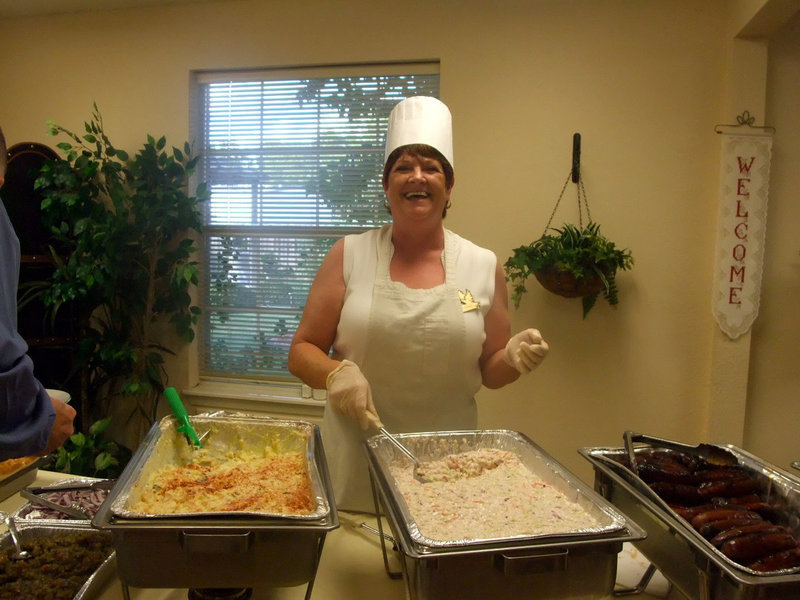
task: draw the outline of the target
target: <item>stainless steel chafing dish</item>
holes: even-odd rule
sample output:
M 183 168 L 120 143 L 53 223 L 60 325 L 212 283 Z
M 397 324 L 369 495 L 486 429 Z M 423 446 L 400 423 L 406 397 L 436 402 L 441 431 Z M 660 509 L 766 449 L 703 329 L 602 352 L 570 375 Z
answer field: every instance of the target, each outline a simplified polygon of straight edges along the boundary
M 403 459 L 395 446 L 382 436 L 370 438 L 365 445 L 378 515 L 379 530 L 383 529 L 381 515 L 385 513 L 399 548 L 402 571 L 411 598 L 423 600 L 441 598 L 512 600 L 528 595 L 539 598 L 595 599 L 608 596 L 613 589 L 616 576 L 617 556 L 624 542 L 641 539 L 644 531 L 568 471 L 523 434 L 505 430 L 484 430 L 401 434 L 395 436 L 422 461 L 438 459 L 446 455 L 482 448 L 496 448 L 513 451 L 540 478 L 558 489 L 587 510 L 600 523 L 597 527 L 565 534 L 520 535 L 494 539 L 439 541 L 429 540 L 420 533 L 391 472 L 391 463 Z M 402 576 L 390 570 L 384 542 L 384 560 L 390 576 Z
M 88 532 L 95 535 L 109 535 L 91 528 L 88 522 L 67 522 L 63 523 L 23 522 L 15 520 L 16 529 L 23 544 L 27 541 L 55 535 L 64 532 Z M 116 564 L 115 554 L 111 553 L 107 559 L 90 575 L 72 600 L 92 600 L 99 597 L 104 589 L 114 577 Z M 0 552 L 13 547 L 13 542 L 8 531 L 0 536 Z
M 800 598 L 800 568 L 761 574 L 733 562 L 714 547 L 652 491 L 647 484 L 623 464 L 631 450 L 636 454 L 647 449 L 641 446 L 634 448 L 628 447 L 588 447 L 578 450 L 593 466 L 595 475 L 594 488 L 622 511 L 644 527 L 648 537 L 633 543 L 683 595 L 694 600 L 786 600 Z M 731 453 L 744 468 L 761 481 L 765 501 L 779 500 L 786 507 L 789 524 L 796 528 L 800 520 L 800 480 L 736 446 L 703 444 L 707 448 L 716 448 Z M 682 445 L 690 455 L 693 447 L 669 441 L 671 449 Z
M 168 460 L 158 444 L 162 437 L 174 435 L 174 421 L 169 416 L 152 427 L 93 521 L 92 526 L 111 532 L 117 556 L 118 573 L 123 585 L 159 588 L 223 588 L 292 586 L 308 583 L 307 598 L 311 592 L 326 533 L 339 525 L 318 426 L 304 421 L 241 417 L 200 415 L 192 418 L 193 425 L 200 431 L 212 430 L 205 444 L 233 443 L 229 434 L 233 429 L 241 433 L 236 442 L 259 444 L 287 441 L 289 432 L 306 432 L 303 442 L 318 508 L 310 515 L 288 515 L 246 512 L 157 515 L 136 513 L 128 509 L 130 494 L 151 467 L 161 466 Z

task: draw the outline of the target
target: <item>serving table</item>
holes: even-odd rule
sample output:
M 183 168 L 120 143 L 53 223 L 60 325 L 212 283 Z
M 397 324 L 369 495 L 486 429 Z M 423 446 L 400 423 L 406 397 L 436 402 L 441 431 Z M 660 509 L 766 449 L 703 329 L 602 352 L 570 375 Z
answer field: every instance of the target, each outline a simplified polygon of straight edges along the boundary
M 384 565 L 380 539 L 377 533 L 377 519 L 373 516 L 339 511 L 340 527 L 328 533 L 312 593 L 312 600 L 405 600 L 407 596 L 406 586 L 401 579 L 393 579 L 388 576 Z M 634 585 L 644 569 L 641 556 L 632 546 L 626 544 L 619 557 L 618 580 L 627 586 Z M 187 589 L 129 588 L 131 600 L 187 600 Z M 306 591 L 306 584 L 294 587 L 255 589 L 250 600 L 302 600 Z M 628 597 L 643 600 L 685 600 L 684 596 L 675 596 L 667 591 L 657 573 L 645 593 L 639 593 Z M 96 598 L 89 600 L 124 600 L 123 589 L 118 579 L 113 578 Z M 45 486 L 73 477 L 65 474 L 39 470 L 31 486 Z M 27 502 L 18 493 L 0 502 L 0 510 L 12 513 Z M 389 556 L 393 570 L 399 571 L 401 567 L 395 556 Z M 0 533 L 5 533 L 5 527 L 0 524 Z

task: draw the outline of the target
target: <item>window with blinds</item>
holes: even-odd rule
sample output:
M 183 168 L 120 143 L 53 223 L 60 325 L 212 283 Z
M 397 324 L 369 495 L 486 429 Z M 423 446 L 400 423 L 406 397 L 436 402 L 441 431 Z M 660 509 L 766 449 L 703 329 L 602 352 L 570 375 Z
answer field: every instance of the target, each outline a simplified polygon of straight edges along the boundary
M 198 73 L 196 79 L 199 152 L 202 156 L 199 177 L 208 184 L 212 196 L 204 208 L 205 218 L 202 280 L 201 375 L 245 380 L 292 379 L 287 369 L 288 350 L 316 271 L 332 244 L 343 235 L 375 227 L 388 221 L 381 181 L 386 126 L 391 108 L 403 98 L 416 95 L 439 96 L 438 64 L 418 63 L 219 73 Z

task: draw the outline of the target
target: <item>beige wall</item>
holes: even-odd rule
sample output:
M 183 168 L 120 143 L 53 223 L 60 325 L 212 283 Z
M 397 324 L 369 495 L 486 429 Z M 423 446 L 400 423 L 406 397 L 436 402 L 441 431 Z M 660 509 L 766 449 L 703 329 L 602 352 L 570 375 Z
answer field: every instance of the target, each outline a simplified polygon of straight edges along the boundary
M 800 314 L 797 309 L 800 296 L 800 200 L 798 194 L 800 187 L 800 48 L 800 13 L 770 39 L 767 92 L 767 120 L 777 126 L 773 155 L 763 288 L 760 315 L 753 328 L 745 444 L 755 452 L 770 456 L 777 464 L 784 465 L 800 458 L 800 436 L 797 431 L 800 420 L 800 382 L 798 341 L 800 337 Z
M 534 286 L 513 315 L 513 328 L 539 326 L 553 349 L 542 370 L 500 391 L 480 392 L 482 426 L 519 429 L 585 478 L 592 476 L 575 449 L 585 445 L 619 445 L 626 428 L 696 443 L 712 429 L 707 421 L 729 376 L 735 396 L 747 381 L 749 347 L 735 347 L 720 339 L 710 311 L 719 145 L 713 126 L 736 118 L 729 108 L 732 37 L 765 2 L 588 0 L 446 0 L 427 2 L 229 0 L 150 8 L 0 20 L 0 37 L 13 56 L 0 61 L 0 119 L 9 141 L 55 142 L 45 136 L 45 119 L 78 129 L 97 101 L 117 144 L 134 148 L 148 131 L 178 142 L 188 137 L 189 71 L 196 69 L 437 58 L 441 60 L 441 94 L 454 114 L 457 181 L 448 226 L 506 259 L 514 248 L 541 235 L 570 166 L 573 132 L 583 134 L 582 170 L 592 215 L 612 239 L 634 251 L 635 269 L 619 276 L 621 304 L 616 311 L 601 303 L 582 321 L 579 302 L 554 296 Z M 765 458 L 783 463 L 800 452 L 792 437 L 793 398 L 800 376 L 794 367 L 799 320 L 793 311 L 800 287 L 798 266 L 796 177 L 789 174 L 797 156 L 797 30 L 774 41 L 780 57 L 770 63 L 770 122 L 777 127 L 763 310 L 752 338 L 746 436 L 732 429 L 730 443 L 746 443 Z M 574 186 L 570 185 L 554 224 L 576 217 Z M 717 358 L 720 347 L 733 350 L 731 362 Z

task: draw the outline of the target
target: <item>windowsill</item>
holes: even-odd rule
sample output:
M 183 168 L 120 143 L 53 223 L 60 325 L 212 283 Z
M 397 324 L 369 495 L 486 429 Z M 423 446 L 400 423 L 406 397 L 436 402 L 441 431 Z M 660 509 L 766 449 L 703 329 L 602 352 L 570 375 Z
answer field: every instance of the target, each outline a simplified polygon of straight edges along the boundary
M 313 390 L 307 386 L 299 384 L 270 382 L 256 383 L 248 383 L 227 381 L 201 380 L 197 386 L 183 390 L 183 395 L 209 398 L 212 397 L 232 399 L 244 399 L 256 401 L 274 401 L 311 406 L 324 406 L 326 397 L 325 390 Z
M 239 411 L 277 416 L 306 418 L 316 421 L 321 419 L 325 404 L 326 390 L 313 390 L 307 386 L 293 383 L 278 383 L 272 382 L 250 383 L 205 380 L 201 380 L 197 386 L 181 390 L 181 394 L 191 411 L 195 413 L 219 410 Z

